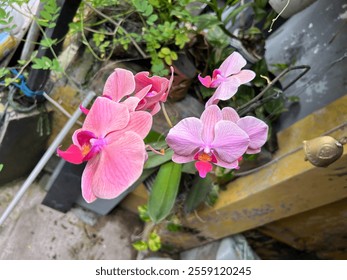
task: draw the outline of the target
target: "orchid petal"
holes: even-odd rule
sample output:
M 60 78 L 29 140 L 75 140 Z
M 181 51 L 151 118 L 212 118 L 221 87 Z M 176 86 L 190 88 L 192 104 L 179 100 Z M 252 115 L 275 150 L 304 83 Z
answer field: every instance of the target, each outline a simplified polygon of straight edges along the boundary
M 241 70 L 241 71 L 232 77 L 237 78 L 240 84 L 244 84 L 249 82 L 255 78 L 256 74 L 251 70 Z
M 203 124 L 200 120 L 194 117 L 190 117 L 182 120 L 172 128 L 170 130 L 167 137 L 166 136 L 166 141 L 176 154 L 184 156 L 189 156 L 196 153 L 197 150 L 204 145 L 201 136 Z
M 173 154 L 172 159 L 175 163 L 185 163 L 189 162 L 194 161 L 194 157 L 193 155 L 187 156 L 182 156 L 177 154 Z
M 81 151 L 79 147 L 75 145 L 70 145 L 68 149 L 65 151 L 63 151 L 58 148 L 57 151 L 58 156 L 71 163 L 75 164 L 79 164 L 83 162 L 83 156 Z
M 76 130 L 75 131 L 72 136 L 72 140 L 73 144 L 79 147 L 80 149 L 81 147 L 81 146 L 78 140 L 77 136 L 82 130 L 83 132 L 82 128 Z
M 206 87 L 207 88 L 209 88 L 211 85 L 212 81 L 211 76 L 201 77 L 199 73 L 198 78 L 202 85 Z
M 81 103 L 79 107 L 83 114 L 87 115 L 89 113 L 89 109 L 88 109 L 83 106 L 82 105 Z
M 195 164 L 195 166 L 199 173 L 199 175 L 201 178 L 205 178 L 208 172 L 212 171 L 213 167 L 209 162 L 199 161 L 198 160 Z
M 129 121 L 129 113 L 128 109 L 126 105 L 120 104 L 106 98 L 98 97 L 95 101 L 90 110 L 88 115 L 87 115 L 82 128 L 83 130 L 87 130 L 92 132 L 98 137 L 104 137 L 110 132 L 123 129 L 127 125 Z
M 245 59 L 237 52 L 234 52 L 226 58 L 219 68 L 224 77 L 227 77 L 234 74 L 238 73 L 246 64 L 247 63 Z
M 106 81 L 103 92 L 103 95 L 106 95 L 111 96 L 114 101 L 118 102 L 124 97 L 129 95 L 133 93 L 135 89 L 135 82 L 133 73 L 131 71 L 119 68 L 116 68 L 114 72 L 110 75 Z
M 237 91 L 239 86 L 238 80 L 233 78 L 234 77 L 230 77 L 227 81 L 221 83 L 218 87 L 213 95 L 207 102 L 205 107 L 207 107 L 213 104 L 217 104 L 220 100 L 227 100 L 229 99 L 236 94 Z
M 135 110 L 138 105 L 140 101 L 140 99 L 136 97 L 132 96 L 129 97 L 122 102 L 122 104 L 126 105 L 128 108 L 129 112 L 131 112 L 135 111 Z
M 254 117 L 250 116 L 248 116 L 241 118 L 237 123 L 237 125 L 247 133 L 250 139 L 249 147 L 248 148 L 247 152 L 248 154 L 252 154 L 260 152 L 260 148 L 264 145 L 267 139 L 268 135 L 268 125 L 264 122 Z
M 128 124 L 125 129 L 120 132 L 127 131 L 132 131 L 136 133 L 143 139 L 145 138 L 151 129 L 152 125 L 152 121 L 153 119 L 151 114 L 147 112 L 143 111 L 138 111 L 134 112 L 130 112 L 130 119 Z
M 223 160 L 217 155 L 216 156 L 218 162 L 217 165 L 221 167 L 223 167 L 229 169 L 239 169 L 239 162 L 240 161 L 236 160 L 232 162 L 227 162 Z
M 206 145 L 208 145 L 213 141 L 214 137 L 214 132 L 215 126 L 218 121 L 222 120 L 222 113 L 218 106 L 216 105 L 212 105 L 208 107 L 207 107 L 203 113 L 202 114 L 200 119 L 203 124 L 202 137 L 202 139 Z
M 219 158 L 227 163 L 231 163 L 237 160 L 244 154 L 248 147 L 249 141 L 250 141 L 248 136 L 242 129 L 238 127 L 238 125 L 230 121 L 222 120 L 217 123 L 215 127 L 215 137 L 212 143 L 211 148 L 215 150 Z
M 135 97 L 140 98 L 138 99 L 143 99 L 150 90 L 152 86 L 150 85 L 148 85 L 146 86 L 140 90 L 138 91 L 135 90 Z
M 145 146 L 141 137 L 132 131 L 128 131 L 123 134 L 117 133 L 113 133 L 106 137 L 109 144 L 104 147 L 100 153 L 89 161 L 82 175 L 82 193 L 87 202 L 90 202 L 95 197 L 107 199 L 116 198 L 134 183 L 139 177 L 141 175 L 145 159 Z
M 168 84 L 167 88 L 164 95 L 163 94 L 160 100 L 162 102 L 166 102 L 168 96 L 171 89 L 174 77 L 174 68 L 171 66 L 170 65 L 171 74 Z
M 156 103 L 153 107 L 151 111 L 150 112 L 151 115 L 153 116 L 158 113 L 161 109 L 161 107 L 159 103 Z
M 223 120 L 228 120 L 234 122 L 232 123 L 237 123 L 237 122 L 240 118 L 238 114 L 235 109 L 234 109 L 230 107 L 226 107 L 222 109 Z

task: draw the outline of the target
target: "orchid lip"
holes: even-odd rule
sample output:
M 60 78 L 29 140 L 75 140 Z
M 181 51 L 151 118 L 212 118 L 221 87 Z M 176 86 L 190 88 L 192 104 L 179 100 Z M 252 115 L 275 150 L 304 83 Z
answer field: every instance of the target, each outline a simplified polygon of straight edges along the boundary
M 107 140 L 104 138 L 92 138 L 94 139 L 90 139 L 91 148 L 89 152 L 86 155 L 83 160 L 86 161 L 90 159 L 99 153 L 102 149 L 107 143 Z

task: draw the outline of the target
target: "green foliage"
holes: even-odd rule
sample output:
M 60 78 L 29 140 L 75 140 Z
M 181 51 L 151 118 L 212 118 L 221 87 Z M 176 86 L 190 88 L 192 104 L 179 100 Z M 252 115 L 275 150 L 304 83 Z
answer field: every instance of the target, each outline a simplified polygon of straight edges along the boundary
M 49 70 L 47 69 L 53 70 L 58 72 L 62 71 L 61 67 L 57 59 L 51 59 L 45 56 L 41 58 L 34 58 L 33 61 L 32 68 L 35 69 L 40 69 Z
M 151 220 L 148 213 L 148 206 L 146 205 L 141 205 L 143 206 L 138 206 L 138 211 L 140 219 L 145 222 L 150 222 Z
M 56 25 L 55 20 L 59 17 L 60 11 L 60 7 L 57 5 L 56 0 L 44 0 L 40 2 L 44 3 L 43 4 L 43 8 L 40 12 L 40 16 L 37 20 L 37 23 L 43 27 L 54 28 Z
M 134 242 L 132 245 L 135 250 L 140 251 L 144 251 L 148 249 L 148 245 L 146 241 L 139 240 L 139 241 Z
M 0 164 L 0 173 L 2 170 L 4 165 L 2 164 Z
M 157 167 L 171 160 L 173 153 L 174 152 L 170 149 L 171 150 L 167 150 L 164 155 L 160 155 L 152 152 L 148 154 L 148 158 L 144 166 L 144 169 L 148 169 L 150 168 Z
M 152 188 L 149 198 L 148 211 L 152 221 L 156 223 L 160 222 L 168 216 L 175 202 L 178 190 L 180 184 L 181 174 L 181 170 L 182 166 L 171 161 L 161 165 L 161 166 Z
M 150 233 L 148 240 L 148 247 L 150 251 L 154 252 L 158 251 L 161 247 L 161 239 L 159 235 L 154 231 Z
M 150 251 L 155 252 L 161 249 L 162 245 L 160 236 L 155 232 L 157 231 L 154 231 L 150 233 L 148 237 L 148 240 L 141 240 L 137 241 L 132 244 L 133 248 L 138 251 L 144 251 L 149 249 Z

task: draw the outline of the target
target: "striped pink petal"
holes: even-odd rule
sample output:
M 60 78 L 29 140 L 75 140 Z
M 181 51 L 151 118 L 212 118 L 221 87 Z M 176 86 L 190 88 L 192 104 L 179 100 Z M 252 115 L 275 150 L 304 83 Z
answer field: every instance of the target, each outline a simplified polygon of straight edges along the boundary
M 133 73 L 131 71 L 120 68 L 116 68 L 114 72 L 108 77 L 104 86 L 103 95 L 111 96 L 112 100 L 113 100 L 117 102 L 121 101 L 122 98 L 129 95 L 133 93 L 135 89 L 135 82 Z

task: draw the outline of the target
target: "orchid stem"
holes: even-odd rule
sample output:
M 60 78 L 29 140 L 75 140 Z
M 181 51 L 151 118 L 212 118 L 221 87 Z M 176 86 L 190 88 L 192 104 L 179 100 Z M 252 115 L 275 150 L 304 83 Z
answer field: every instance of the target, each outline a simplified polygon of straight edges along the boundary
M 165 118 L 167 122 L 171 129 L 173 126 L 173 125 L 167 113 L 164 103 L 161 103 L 161 107 Z

